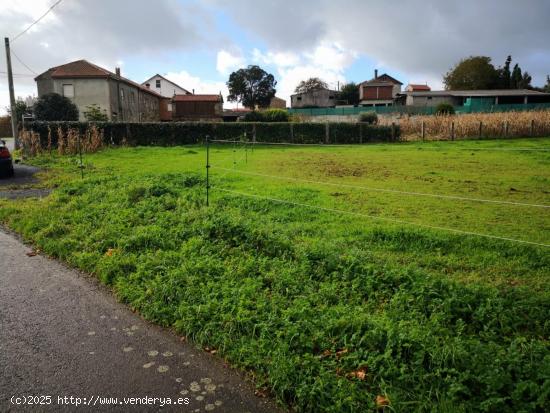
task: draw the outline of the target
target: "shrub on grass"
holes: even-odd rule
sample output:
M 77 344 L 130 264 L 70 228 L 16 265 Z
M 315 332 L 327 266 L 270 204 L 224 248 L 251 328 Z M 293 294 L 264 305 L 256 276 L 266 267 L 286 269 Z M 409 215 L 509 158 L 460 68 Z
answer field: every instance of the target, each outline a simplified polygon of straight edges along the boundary
M 436 106 L 435 113 L 437 115 L 451 115 L 455 114 L 454 106 L 448 103 L 442 102 Z
M 374 125 L 378 123 L 378 117 L 377 113 L 373 111 L 368 111 L 370 112 L 362 112 L 359 117 L 359 121 L 362 122 L 372 125 Z

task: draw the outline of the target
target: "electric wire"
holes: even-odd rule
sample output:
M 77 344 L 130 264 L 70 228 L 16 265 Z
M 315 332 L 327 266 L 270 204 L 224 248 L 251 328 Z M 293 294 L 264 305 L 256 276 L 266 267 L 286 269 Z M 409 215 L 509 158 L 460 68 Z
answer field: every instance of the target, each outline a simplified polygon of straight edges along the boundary
M 57 6 L 62 0 L 57 0 L 53 5 L 49 7 L 47 11 L 36 20 L 28 26 L 28 27 L 18 34 L 16 36 L 12 37 L 11 42 L 15 42 L 18 38 L 24 34 L 39 22 Z
M 211 166 L 212 168 L 226 171 L 243 174 L 247 175 L 263 177 L 275 179 L 286 180 L 322 185 L 326 185 L 371 191 L 391 193 L 415 196 L 421 196 L 455 200 L 500 204 L 542 208 L 550 208 L 550 205 L 536 204 L 518 202 L 466 197 L 450 195 L 434 194 L 418 192 L 369 187 L 354 185 L 311 180 L 298 178 L 280 176 L 257 173 L 214 166 Z
M 273 202 L 309 208 L 321 210 L 329 212 L 344 214 L 378 220 L 397 223 L 404 225 L 416 226 L 443 231 L 446 231 L 456 233 L 463 235 L 468 235 L 507 241 L 527 244 L 545 247 L 550 247 L 550 244 L 546 244 L 512 238 L 479 233 L 432 225 L 419 223 L 415 223 L 399 219 L 376 216 L 361 213 L 330 208 L 290 201 L 237 191 L 230 190 L 216 186 L 212 186 L 220 191 L 240 196 L 266 200 Z

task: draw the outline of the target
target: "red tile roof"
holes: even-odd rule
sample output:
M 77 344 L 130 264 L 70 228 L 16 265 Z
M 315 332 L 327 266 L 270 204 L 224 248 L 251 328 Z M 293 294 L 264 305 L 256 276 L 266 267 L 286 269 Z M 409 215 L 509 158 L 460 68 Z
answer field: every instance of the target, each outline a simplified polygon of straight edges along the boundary
M 431 91 L 431 89 L 428 85 L 416 84 L 409 84 L 407 87 L 407 89 L 411 89 L 414 91 Z
M 217 102 L 222 101 L 222 97 L 220 95 L 214 94 L 193 94 L 189 95 L 174 95 L 173 97 L 173 101 L 184 101 Z
M 117 76 L 116 74 L 89 62 L 83 59 L 82 59 L 52 68 L 36 77 L 35 80 L 36 80 L 45 73 L 49 73 L 52 78 L 109 78 L 122 81 L 140 89 L 145 92 L 152 94 L 158 97 L 162 97 L 160 94 L 143 86 L 138 83 L 126 78 Z

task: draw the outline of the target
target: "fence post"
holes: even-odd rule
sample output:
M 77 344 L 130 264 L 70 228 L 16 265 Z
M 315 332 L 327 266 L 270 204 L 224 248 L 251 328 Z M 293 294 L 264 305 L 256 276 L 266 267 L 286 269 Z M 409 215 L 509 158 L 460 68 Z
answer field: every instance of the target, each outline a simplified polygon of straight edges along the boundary
M 325 125 L 325 144 L 327 144 L 329 143 L 330 135 L 330 127 L 328 122 L 326 122 Z
M 530 136 L 532 137 L 534 136 L 534 132 L 535 120 L 533 119 L 531 120 L 530 129 Z
M 78 148 L 80 163 L 79 167 L 81 172 L 81 179 L 85 178 L 84 177 L 83 172 L 83 166 L 82 151 L 81 144 L 80 131 L 78 131 L 78 138 L 77 140 L 78 144 Z
M 359 122 L 359 126 L 360 132 L 359 141 L 361 145 L 363 142 L 363 123 L 361 122 Z
M 208 208 L 209 204 L 209 191 L 210 187 L 209 182 L 209 171 L 210 167 L 209 158 L 209 137 L 210 136 L 206 135 L 206 205 Z
M 236 169 L 236 141 L 234 141 L 233 144 L 233 168 Z
M 504 121 L 504 137 L 507 137 L 508 133 L 508 121 Z
M 294 123 L 290 122 L 289 123 L 290 132 L 291 142 L 294 142 L 294 132 L 293 128 L 294 130 L 293 124 Z
M 453 135 L 455 135 L 454 126 L 454 121 L 452 121 L 451 124 L 451 140 L 455 141 L 454 140 L 455 136 Z
M 481 140 L 482 136 L 483 123 L 481 120 L 479 123 L 479 137 Z
M 254 122 L 253 127 L 253 141 L 255 144 L 256 140 L 256 125 Z
M 423 142 L 425 139 L 425 124 L 424 120 L 422 120 L 421 125 L 421 138 Z
M 394 142 L 395 140 L 395 122 L 392 122 L 391 127 L 391 141 Z

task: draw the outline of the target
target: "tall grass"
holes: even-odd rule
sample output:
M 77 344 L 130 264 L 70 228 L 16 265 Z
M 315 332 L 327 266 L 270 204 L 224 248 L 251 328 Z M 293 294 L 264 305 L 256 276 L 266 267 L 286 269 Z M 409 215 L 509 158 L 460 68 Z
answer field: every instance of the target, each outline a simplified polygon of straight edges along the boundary
M 104 146 L 104 131 L 95 125 L 91 125 L 82 134 L 78 129 L 70 128 L 65 132 L 61 127 L 58 127 L 55 133 L 57 134 L 57 151 L 59 155 L 73 155 L 78 154 L 80 150 L 83 153 L 91 153 L 96 152 Z M 41 142 L 40 134 L 31 130 L 24 129 L 18 133 L 22 146 L 24 156 L 35 156 L 48 153 L 51 154 L 52 148 L 52 130 L 48 126 L 47 142 Z
M 541 110 L 538 111 L 504 112 L 498 113 L 479 113 L 452 115 L 434 115 L 407 117 L 400 120 L 401 134 L 403 140 L 417 140 L 422 139 L 422 125 L 424 125 L 424 140 L 442 140 L 476 138 L 530 137 L 548 136 L 550 132 L 550 111 Z

